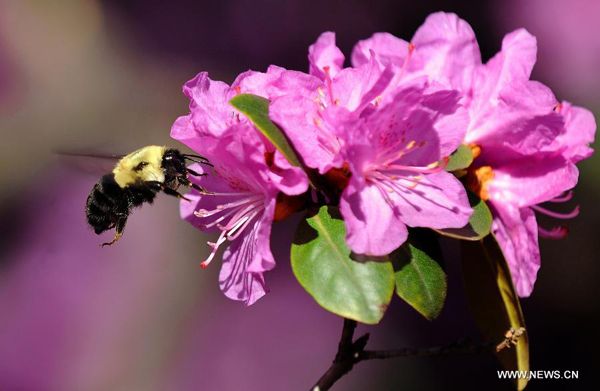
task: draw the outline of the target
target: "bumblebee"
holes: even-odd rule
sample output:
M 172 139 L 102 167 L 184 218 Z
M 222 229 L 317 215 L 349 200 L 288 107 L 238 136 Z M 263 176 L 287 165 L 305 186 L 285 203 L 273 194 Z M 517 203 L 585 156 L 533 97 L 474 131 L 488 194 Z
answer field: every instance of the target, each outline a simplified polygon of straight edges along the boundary
M 102 246 L 112 245 L 122 236 L 125 225 L 132 209 L 146 203 L 152 203 L 157 194 L 161 191 L 168 195 L 174 196 L 180 199 L 188 199 L 177 191 L 181 185 L 193 188 L 206 195 L 205 190 L 188 180 L 188 175 L 199 176 L 206 174 L 200 174 L 186 167 L 186 160 L 194 162 L 210 165 L 209 161 L 203 157 L 196 155 L 183 154 L 176 149 L 172 149 L 161 146 L 146 146 L 131 153 L 121 158 L 113 169 L 111 173 L 105 175 L 96 183 L 88 196 L 85 209 L 88 223 L 94 230 L 96 234 L 115 228 L 115 235 L 112 241 L 102 244 Z

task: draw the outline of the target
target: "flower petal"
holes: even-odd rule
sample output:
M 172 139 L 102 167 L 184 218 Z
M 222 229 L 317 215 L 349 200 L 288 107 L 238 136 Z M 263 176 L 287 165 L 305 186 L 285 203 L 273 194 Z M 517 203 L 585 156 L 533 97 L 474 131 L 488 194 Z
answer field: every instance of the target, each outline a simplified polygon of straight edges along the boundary
M 245 229 L 249 230 L 241 237 L 233 241 L 224 252 L 222 265 L 219 278 L 220 287 L 226 296 L 234 300 L 242 301 L 248 306 L 253 304 L 267 292 L 263 272 L 270 270 L 276 265 L 272 255 L 269 244 L 271 227 L 275 204 L 273 199 L 265 210 L 264 214 L 258 218 L 252 226 Z
M 345 68 L 339 72 L 333 80 L 331 91 L 331 104 L 342 107 L 350 111 L 359 111 L 374 100 L 385 90 L 392 79 L 394 75 L 391 68 L 380 69 L 375 62 L 370 62 L 358 68 Z
M 339 144 L 335 137 L 328 128 L 326 121 L 323 121 L 318 104 L 313 97 L 296 94 L 290 94 L 273 100 L 270 107 L 270 116 L 272 120 L 281 126 L 294 147 L 308 167 L 317 168 L 321 174 L 338 164 L 339 154 Z
M 575 163 L 587 158 L 593 154 L 593 149 L 588 146 L 594 141 L 596 129 L 596 122 L 593 114 L 588 110 L 584 108 L 573 106 L 567 102 L 563 102 L 560 106 L 560 114 L 564 117 L 566 132 L 556 139 L 556 143 L 564 148 L 563 156 Z
M 242 196 L 202 195 L 195 190 L 193 189 L 185 195 L 190 201 L 184 200 L 180 200 L 180 212 L 181 218 L 187 221 L 197 228 L 206 231 L 205 226 L 213 222 L 218 216 L 214 216 L 199 218 L 193 213 L 201 209 L 210 210 L 214 210 L 218 205 L 236 201 L 242 198 Z M 238 193 L 239 189 L 234 188 L 215 170 L 198 164 L 190 165 L 191 169 L 201 174 L 204 173 L 209 174 L 198 178 L 191 175 L 190 180 L 194 183 L 212 192 L 224 194 L 227 193 Z M 210 231 L 215 231 L 217 227 L 213 227 Z
M 508 205 L 492 203 L 492 209 L 494 216 L 492 231 L 501 249 L 509 267 L 515 288 L 519 297 L 528 297 L 532 291 L 540 265 L 540 255 L 538 241 L 538 230 L 534 212 L 529 208 L 518 208 Z
M 364 183 L 352 178 L 344 191 L 340 201 L 340 210 L 345 222 L 347 231 L 346 240 L 352 251 L 356 253 L 377 256 L 387 255 L 402 245 L 407 238 L 408 234 L 407 228 L 376 186 Z
M 252 71 L 248 71 L 240 74 L 232 84 L 232 89 L 240 93 L 248 93 L 262 96 L 266 98 L 271 99 L 288 94 L 292 91 L 298 93 L 309 93 L 317 88 L 322 82 L 319 78 L 302 72 L 289 70 L 273 65 L 268 68 L 266 73 Z
M 578 178 L 578 171 L 576 166 L 559 155 L 540 154 L 535 156 L 529 156 L 525 158 L 514 160 L 509 163 L 493 169 L 493 177 L 487 185 L 487 190 L 492 201 L 496 204 L 506 204 L 515 205 L 521 208 L 545 202 L 554 198 L 571 189 L 576 185 Z
M 389 103 L 362 114 L 360 119 L 350 116 L 337 115 L 337 122 L 330 120 L 339 138 L 345 142 L 345 157 L 353 167 L 353 172 L 363 172 L 364 162 L 375 162 L 385 165 L 396 162 L 405 165 L 424 166 L 434 163 L 451 154 L 463 140 L 468 120 L 468 112 L 459 106 L 459 94 L 455 91 L 440 91 L 430 94 L 424 94 L 420 88 L 407 88 L 396 93 Z
M 288 195 L 296 195 L 304 193 L 308 188 L 308 177 L 302 168 L 293 166 L 276 150 L 273 164 L 268 172 L 270 182 L 282 192 Z
M 255 252 L 255 239 L 253 234 L 247 234 L 232 243 L 225 251 L 223 258 L 223 262 L 219 276 L 219 285 L 224 294 L 229 298 L 235 300 L 242 301 L 248 306 L 253 304 L 267 292 L 263 274 L 248 271 L 248 266 Z
M 320 35 L 316 42 L 309 47 L 309 62 L 310 66 L 309 70 L 311 75 L 314 75 L 324 80 L 327 77 L 326 74 L 332 78 L 343 68 L 344 56 L 335 43 L 335 33 L 331 32 L 325 32 Z
M 450 87 L 466 91 L 470 88 L 475 67 L 481 65 L 480 52 L 474 32 L 468 23 L 451 13 L 438 12 L 428 16 L 425 22 L 416 32 L 411 42 L 416 46 L 409 65 L 409 70 L 419 70 L 425 73 L 431 79 Z
M 415 183 L 402 179 L 398 180 L 398 184 L 406 191 L 390 194 L 395 201 L 402 221 L 407 225 L 412 227 L 445 228 L 457 228 L 464 227 L 468 222 L 473 211 L 469 204 L 466 192 L 463 186 L 452 174 L 442 171 L 437 173 L 426 175 Z
M 537 152 L 541 150 L 553 150 L 557 149 L 551 145 L 556 137 L 565 132 L 563 118 L 553 110 L 558 102 L 550 89 L 541 83 L 533 81 L 515 81 L 502 88 L 497 97 L 490 101 L 485 91 L 475 96 L 470 107 L 471 120 L 465 141 L 482 145 L 504 145 L 513 150 L 522 154 L 528 154 Z
M 530 34 L 524 29 L 519 29 L 506 35 L 502 43 L 502 50 L 497 54 L 482 68 L 477 80 L 477 84 L 474 88 L 474 92 L 481 91 L 484 96 L 479 96 L 482 101 L 489 101 L 494 105 L 502 89 L 513 82 L 523 82 L 528 81 L 534 65 L 536 61 L 537 47 L 537 42 L 535 37 Z
M 352 66 L 358 67 L 370 62 L 373 56 L 385 66 L 390 65 L 395 65 L 400 68 L 403 65 L 408 54 L 408 42 L 387 33 L 382 32 L 373 34 L 369 39 L 359 41 L 354 47 L 351 56 Z
M 214 81 L 209 78 L 207 72 L 202 72 L 184 85 L 183 90 L 184 94 L 190 98 L 190 106 L 192 123 L 196 130 L 201 134 L 210 134 L 218 137 L 226 130 L 233 117 L 234 109 L 228 103 L 229 99 L 234 95 L 227 84 L 219 81 Z
M 469 121 L 469 114 L 467 110 L 459 106 L 459 96 L 456 90 L 441 90 L 428 95 L 424 98 L 423 105 L 434 112 L 432 114 L 435 119 L 434 126 L 436 132 L 439 138 L 439 153 L 442 158 L 451 155 L 459 146 L 463 141 L 465 137 Z M 439 115 L 440 113 L 446 115 Z

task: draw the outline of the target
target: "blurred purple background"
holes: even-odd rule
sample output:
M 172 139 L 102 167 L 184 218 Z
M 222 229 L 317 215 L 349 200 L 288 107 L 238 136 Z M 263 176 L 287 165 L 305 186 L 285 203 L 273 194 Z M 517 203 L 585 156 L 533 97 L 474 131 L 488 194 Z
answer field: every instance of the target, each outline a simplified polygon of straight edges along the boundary
M 499 49 L 503 34 L 522 26 L 538 37 L 539 53 L 534 78 L 551 86 L 559 97 L 597 111 L 600 106 L 600 3 L 594 0 L 562 1 L 553 0 L 456 2 L 430 1 L 249 1 L 202 2 L 187 0 L 170 2 L 146 1 L 48 2 L 8 0 L 0 3 L 0 222 L 0 390 L 306 390 L 328 366 L 335 352 L 342 321 L 318 307 L 296 282 L 290 271 L 286 246 L 291 228 L 276 229 L 272 242 L 279 267 L 265 276 L 272 292 L 249 309 L 227 299 L 217 289 L 218 264 L 202 271 L 197 265 L 205 255 L 205 237 L 179 220 L 177 201 L 161 196 L 153 206 L 137 210 L 130 218 L 124 239 L 112 248 L 99 248 L 102 239 L 85 226 L 83 207 L 87 194 L 100 174 L 77 160 L 56 158 L 54 150 L 83 150 L 120 154 L 147 144 L 166 144 L 178 147 L 167 135 L 174 119 L 188 110 L 180 86 L 202 69 L 227 82 L 246 69 L 264 70 L 271 62 L 292 69 L 307 70 L 306 49 L 322 31 L 333 30 L 347 57 L 355 41 L 382 30 L 409 39 L 428 13 L 440 10 L 454 11 L 472 24 L 486 59 Z M 533 296 L 523 302 L 531 343 L 531 369 L 579 369 L 580 381 L 533 381 L 528 389 L 590 389 L 600 362 L 595 348 L 597 344 L 600 210 L 596 204 L 600 194 L 600 157 L 581 163 L 581 181 L 575 196 L 583 212 L 571 225 L 571 234 L 565 241 L 542 241 L 542 266 Z M 363 363 L 334 387 L 338 390 L 439 389 L 510 389 L 510 383 L 497 380 L 495 359 L 485 356 L 401 359 Z M 477 334 L 465 303 L 457 260 L 449 259 L 446 265 L 450 278 L 448 303 L 439 319 L 429 323 L 396 298 L 380 326 L 361 328 L 372 333 L 371 348 L 434 345 Z M 292 228 L 293 221 L 280 223 Z

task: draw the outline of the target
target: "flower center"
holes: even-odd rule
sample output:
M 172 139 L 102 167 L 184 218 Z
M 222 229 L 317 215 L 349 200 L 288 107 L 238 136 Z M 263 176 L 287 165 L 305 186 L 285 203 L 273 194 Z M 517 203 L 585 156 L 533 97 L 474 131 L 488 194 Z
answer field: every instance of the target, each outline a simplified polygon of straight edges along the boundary
M 475 169 L 470 169 L 467 175 L 467 187 L 481 199 L 485 201 L 489 200 L 490 196 L 489 197 L 488 186 L 489 184 L 494 177 L 494 172 L 491 166 L 482 166 Z
M 205 209 L 200 209 L 193 213 L 200 218 L 205 218 L 215 216 L 216 219 L 204 225 L 205 228 L 210 228 L 215 226 L 222 232 L 216 242 L 206 242 L 212 249 L 211 254 L 199 265 L 203 268 L 206 268 L 216 254 L 220 245 L 227 241 L 232 241 L 239 237 L 242 232 L 261 214 L 264 208 L 264 195 L 247 192 L 235 193 L 210 193 L 210 196 L 238 197 L 237 200 L 217 205 L 214 209 L 209 210 Z

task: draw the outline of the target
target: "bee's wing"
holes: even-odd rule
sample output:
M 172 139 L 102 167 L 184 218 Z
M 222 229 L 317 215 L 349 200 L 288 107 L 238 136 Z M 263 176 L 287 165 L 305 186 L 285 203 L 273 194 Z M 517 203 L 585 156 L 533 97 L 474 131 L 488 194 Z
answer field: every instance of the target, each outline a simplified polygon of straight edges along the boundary
M 118 161 L 122 159 L 125 155 L 113 155 L 109 154 L 67 151 L 56 151 L 55 153 L 64 164 L 79 170 L 87 174 L 91 174 L 97 176 L 106 174 L 111 172 Z

